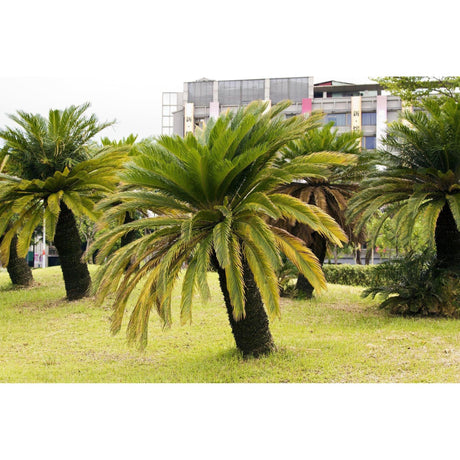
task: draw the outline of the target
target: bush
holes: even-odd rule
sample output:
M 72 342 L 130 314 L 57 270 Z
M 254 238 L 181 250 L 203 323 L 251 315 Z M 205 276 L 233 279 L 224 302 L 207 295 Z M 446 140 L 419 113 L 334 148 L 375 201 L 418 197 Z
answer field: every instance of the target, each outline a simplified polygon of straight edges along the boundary
M 374 298 L 379 294 L 384 300 L 379 307 L 389 309 L 392 313 L 406 315 L 460 317 L 460 281 L 458 275 L 445 269 L 440 269 L 433 254 L 426 252 L 422 254 L 411 254 L 402 259 L 383 263 L 374 267 L 372 280 L 369 288 L 362 293 L 363 297 L 370 296 Z
M 328 264 L 323 264 L 323 270 L 328 283 L 355 286 L 370 286 L 373 278 L 373 271 L 376 266 L 372 265 L 358 265 L 342 264 L 338 265 Z

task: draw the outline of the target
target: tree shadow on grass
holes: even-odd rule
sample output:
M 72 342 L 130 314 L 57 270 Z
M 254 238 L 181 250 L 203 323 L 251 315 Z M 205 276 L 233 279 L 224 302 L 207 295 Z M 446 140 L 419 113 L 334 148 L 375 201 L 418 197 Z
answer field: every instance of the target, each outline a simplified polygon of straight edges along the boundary
M 0 286 L 0 292 L 15 292 L 25 290 L 30 290 L 32 289 L 41 287 L 41 283 L 34 281 L 28 286 L 23 286 L 15 285 L 11 283 L 3 286 Z

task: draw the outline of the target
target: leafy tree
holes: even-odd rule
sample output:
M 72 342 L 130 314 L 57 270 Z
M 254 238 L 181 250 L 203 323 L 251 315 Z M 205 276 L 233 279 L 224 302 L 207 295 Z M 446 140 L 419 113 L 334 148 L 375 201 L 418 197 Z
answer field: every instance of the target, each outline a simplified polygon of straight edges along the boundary
M 460 77 L 456 76 L 438 78 L 425 76 L 397 76 L 393 77 L 384 77 L 373 79 L 394 95 L 398 96 L 403 100 L 415 104 L 419 101 L 431 95 L 440 95 L 448 97 L 456 97 L 457 92 L 460 87 Z
M 89 146 L 90 140 L 102 130 L 114 122 L 99 123 L 95 115 L 87 117 L 83 114 L 89 107 L 89 103 L 78 106 L 71 106 L 63 110 L 50 110 L 48 118 L 42 116 L 21 111 L 9 116 L 19 127 L 0 130 L 0 136 L 5 142 L 9 158 L 9 175 L 0 174 L 0 235 L 10 225 L 4 236 L 0 249 L 3 263 L 7 263 L 10 255 L 10 243 L 18 233 L 18 252 L 20 256 L 26 254 L 34 229 L 45 220 L 46 232 L 49 240 L 54 242 L 59 255 L 68 300 L 74 300 L 87 295 L 91 280 L 86 263 L 81 261 L 82 250 L 75 217 L 85 215 L 94 220 L 100 216 L 94 212 L 94 203 L 115 186 L 117 169 L 122 165 L 125 156 L 122 149 L 105 148 L 95 153 Z
M 122 175 L 122 181 L 131 188 L 107 198 L 103 205 L 107 222 L 115 221 L 127 211 L 142 210 L 151 216 L 110 229 L 96 241 L 91 250 L 99 250 L 98 259 L 103 264 L 95 280 L 99 303 L 114 292 L 112 333 L 120 330 L 128 299 L 132 294 L 136 298 L 127 329 L 128 340 L 137 342 L 141 348 L 147 344 L 148 317 L 154 305 L 165 325 L 170 325 L 172 289 L 185 263 L 180 309 L 182 324 L 192 320 L 192 298 L 197 287 L 205 299 L 210 295 L 205 275 L 212 264 L 217 271 L 230 323 L 237 347 L 244 356 L 257 356 L 271 352 L 274 346 L 264 305 L 271 317 L 279 316 L 279 294 L 276 270 L 280 262 L 280 252 L 284 253 L 318 290 L 326 287 L 326 283 L 318 260 L 302 241 L 286 231 L 268 224 L 265 219 L 287 217 L 306 223 L 338 244 L 347 239 L 342 230 L 326 213 L 295 198 L 275 192 L 280 185 L 307 176 L 314 167 L 309 158 L 298 158 L 278 168 L 274 161 L 281 148 L 304 133 L 313 122 L 300 116 L 286 119 L 280 114 L 290 103 L 281 103 L 271 108 L 265 103 L 257 102 L 237 111 L 224 114 L 215 121 L 210 121 L 205 130 L 196 136 L 189 134 L 185 138 L 161 136 L 155 144 L 141 148 L 141 155 L 135 156 Z M 113 252 L 114 247 L 121 236 L 132 230 L 140 230 L 144 235 L 136 241 Z M 134 290 L 141 280 L 145 281 L 138 292 Z
M 301 180 L 280 187 L 279 192 L 287 194 L 297 198 L 309 205 L 317 206 L 334 219 L 345 231 L 351 243 L 357 244 L 363 241 L 363 233 L 356 236 L 353 232 L 353 225 L 346 222 L 345 213 L 347 202 L 359 186 L 351 176 L 349 166 L 356 161 L 355 156 L 360 152 L 359 143 L 361 132 L 347 132 L 338 134 L 338 130 L 333 128 L 333 121 L 321 127 L 317 127 L 309 131 L 300 139 L 293 141 L 284 149 L 279 164 L 283 164 L 306 156 L 317 165 L 319 175 L 306 177 Z M 282 220 L 275 223 L 294 235 L 302 239 L 313 252 L 322 266 L 326 256 L 328 239 L 325 235 L 313 228 L 301 222 Z M 296 290 L 298 295 L 308 298 L 312 297 L 314 288 L 305 276 L 299 272 L 297 279 Z
M 403 240 L 409 241 L 417 219 L 421 219 L 435 243 L 438 266 L 460 273 L 460 104 L 457 98 L 428 98 L 420 103 L 423 110 L 412 112 L 404 111 L 400 120 L 389 125 L 387 134 L 383 141 L 385 147 L 379 153 L 380 168 L 375 169 L 362 183 L 362 189 L 350 202 L 350 218 L 354 219 L 359 218 L 361 227 L 380 210 L 385 218 L 386 213 L 397 211 L 394 216 L 397 230 Z

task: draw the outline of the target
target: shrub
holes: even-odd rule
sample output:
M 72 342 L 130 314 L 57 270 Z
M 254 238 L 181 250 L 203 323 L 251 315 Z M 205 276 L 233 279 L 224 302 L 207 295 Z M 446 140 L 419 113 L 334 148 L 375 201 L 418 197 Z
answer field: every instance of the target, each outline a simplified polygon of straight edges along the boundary
M 363 297 L 370 296 L 374 298 L 378 295 L 384 299 L 379 307 L 387 309 L 393 313 L 405 315 L 460 317 L 460 281 L 458 275 L 445 269 L 438 268 L 435 257 L 432 253 L 426 252 L 422 254 L 411 254 L 402 259 L 383 263 L 373 267 L 374 274 L 370 287 L 362 293 Z
M 355 286 L 370 286 L 373 275 L 374 265 L 358 265 L 342 264 L 338 265 L 328 264 L 324 264 L 323 269 L 328 283 Z

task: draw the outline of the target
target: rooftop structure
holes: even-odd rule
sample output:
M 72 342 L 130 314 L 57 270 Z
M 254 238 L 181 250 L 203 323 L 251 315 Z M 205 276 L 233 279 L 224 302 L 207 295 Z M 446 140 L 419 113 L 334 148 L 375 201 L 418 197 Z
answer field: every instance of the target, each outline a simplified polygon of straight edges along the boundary
M 324 122 L 333 121 L 339 131 L 359 130 L 363 131 L 362 147 L 369 149 L 376 148 L 387 123 L 396 119 L 401 108 L 401 100 L 395 96 L 382 95 L 382 87 L 377 84 L 357 84 L 331 80 L 315 84 L 313 77 L 292 77 L 290 78 L 274 78 L 239 80 L 210 80 L 205 78 L 192 82 L 186 82 L 182 92 L 170 93 L 163 93 L 162 122 L 162 133 L 184 135 L 206 122 L 210 118 L 217 118 L 221 112 L 244 106 L 255 100 L 266 100 L 274 104 L 287 99 L 291 101 L 291 105 L 284 112 L 287 117 L 300 114 L 307 114 L 318 110 L 325 114 Z

